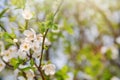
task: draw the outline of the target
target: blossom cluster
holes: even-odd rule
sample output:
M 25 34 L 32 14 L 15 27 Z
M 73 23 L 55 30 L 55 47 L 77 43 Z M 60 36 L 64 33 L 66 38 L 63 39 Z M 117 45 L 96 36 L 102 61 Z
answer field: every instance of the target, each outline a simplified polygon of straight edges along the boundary
M 27 70 L 25 70 L 25 73 L 28 80 L 33 80 L 35 76 L 35 73 L 34 68 L 36 71 L 38 67 L 39 68 L 41 67 L 39 67 L 40 65 L 41 53 L 43 41 L 43 35 L 41 34 L 36 34 L 36 32 L 31 28 L 28 30 L 26 30 L 23 32 L 24 38 L 18 39 L 13 39 L 13 42 L 16 44 L 9 47 L 9 48 L 5 50 L 4 47 L 4 45 L 2 41 L 1 44 L 1 52 L 0 57 L 1 55 L 0 64 L 0 71 L 2 71 L 5 67 L 8 64 L 12 66 L 14 66 L 11 63 L 11 62 L 14 58 L 16 60 L 20 59 L 22 61 L 26 61 L 23 63 L 24 62 L 19 63 L 18 61 L 18 65 L 16 69 L 17 70 L 17 74 L 21 73 L 20 72 L 20 70 L 27 68 L 30 68 Z M 54 64 L 48 64 L 40 66 L 43 68 L 40 70 L 44 70 L 45 74 L 48 75 L 54 75 L 55 73 L 55 68 L 56 68 Z M 49 46 L 51 44 L 49 40 L 46 38 L 45 37 L 44 45 Z M 19 80 L 25 80 L 23 78 L 25 77 L 23 76 L 19 76 L 17 75 Z M 33 64 L 31 64 L 31 60 L 33 60 Z M 34 69 L 32 69 L 33 67 Z

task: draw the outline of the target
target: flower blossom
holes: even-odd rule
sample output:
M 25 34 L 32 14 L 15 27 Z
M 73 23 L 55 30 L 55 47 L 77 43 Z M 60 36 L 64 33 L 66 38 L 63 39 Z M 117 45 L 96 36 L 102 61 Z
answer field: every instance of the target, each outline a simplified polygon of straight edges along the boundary
M 16 53 L 17 51 L 17 47 L 15 46 L 11 46 L 9 49 L 4 51 L 2 55 L 3 56 L 3 60 L 7 62 L 11 61 L 10 60 L 10 59 L 15 58 L 17 57 Z
M 4 69 L 6 65 L 5 64 L 0 58 L 0 72 Z
M 44 71 L 46 75 L 54 75 L 55 74 L 55 70 L 56 68 L 54 64 L 47 64 L 46 66 L 45 64 L 42 68 Z
M 27 37 L 25 38 L 26 40 L 27 41 L 35 40 L 36 36 L 36 32 L 32 29 L 30 30 L 26 30 L 22 33 Z
M 31 70 L 29 70 L 25 72 L 26 74 L 27 80 L 34 80 L 35 75 L 33 71 L 34 70 L 29 69 Z
M 31 49 L 31 44 L 28 42 L 23 42 L 20 46 L 20 50 L 23 51 L 29 51 L 30 47 Z
M 23 10 L 22 14 L 23 18 L 27 19 L 25 20 L 30 20 L 33 16 L 29 9 L 24 9 L 26 10 Z

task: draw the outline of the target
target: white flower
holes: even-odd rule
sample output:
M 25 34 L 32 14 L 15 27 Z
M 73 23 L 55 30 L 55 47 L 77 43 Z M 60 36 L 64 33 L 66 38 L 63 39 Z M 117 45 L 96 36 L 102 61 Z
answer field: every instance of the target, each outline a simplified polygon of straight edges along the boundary
M 5 50 L 7 51 L 4 51 L 3 55 L 1 56 L 3 56 L 3 60 L 7 62 L 11 61 L 9 60 L 15 57 L 17 55 L 13 53 L 9 50 Z
M 47 64 L 46 66 L 45 64 L 42 68 L 44 71 L 46 75 L 54 75 L 55 74 L 55 70 L 56 68 L 54 64 Z
M 17 51 L 17 47 L 15 46 L 10 46 L 8 50 L 12 53 L 14 53 L 14 55 Z
M 119 44 L 120 44 L 120 36 L 116 38 L 116 42 Z
M 6 65 L 5 64 L 0 58 L 0 72 L 4 69 Z
M 13 42 L 16 43 L 18 42 L 18 39 L 13 39 Z
M 19 76 L 18 79 L 19 80 L 26 80 L 23 76 Z
M 41 34 L 37 34 L 36 38 L 38 42 L 42 43 L 43 37 L 43 35 Z
M 23 42 L 20 46 L 20 50 L 23 51 L 29 51 L 30 47 L 31 49 L 31 44 L 28 42 Z
M 25 40 L 28 41 L 35 40 L 36 36 L 36 32 L 32 29 L 30 30 L 26 30 L 22 33 L 26 36 Z
M 23 59 L 27 58 L 27 53 L 23 51 L 19 50 L 18 50 L 17 54 L 19 57 L 19 58 Z
M 29 69 L 31 70 L 25 72 L 26 74 L 27 80 L 34 80 L 35 75 L 33 71 L 34 70 Z
M 22 15 L 24 19 L 29 20 L 33 17 L 33 16 L 29 9 L 25 9 L 24 11 L 23 9 Z
M 38 41 L 34 41 L 32 44 L 32 50 L 36 53 L 41 51 L 41 47 Z

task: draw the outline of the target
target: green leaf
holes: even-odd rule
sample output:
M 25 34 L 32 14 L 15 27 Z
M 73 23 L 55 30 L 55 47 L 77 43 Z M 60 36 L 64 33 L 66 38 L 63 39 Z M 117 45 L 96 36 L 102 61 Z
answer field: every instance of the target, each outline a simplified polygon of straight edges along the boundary
M 19 61 L 15 58 L 12 58 L 10 61 L 10 63 L 13 67 L 14 65 L 15 70 L 19 65 Z
M 58 25 L 57 24 L 53 24 L 52 28 L 55 30 L 59 29 L 58 28 Z
M 66 66 L 64 66 L 61 70 L 57 71 L 58 72 L 54 75 L 57 77 L 57 80 L 65 80 L 69 77 L 66 73 L 68 72 L 68 67 Z
M 37 24 L 39 27 L 39 31 L 42 33 L 44 33 L 46 29 L 46 23 L 45 22 L 39 23 L 41 22 L 37 23 Z
M 1 13 L 0 11 L 0 19 L 2 17 L 9 8 L 4 9 Z
M 9 39 L 10 37 L 9 33 L 5 32 L 4 31 L 3 37 L 4 35 L 4 39 Z
M 46 20 L 49 21 L 49 20 L 53 21 L 54 16 L 53 13 L 49 13 L 51 14 L 48 14 Z
M 34 64 L 34 60 L 32 58 L 30 61 L 31 66 L 35 65 Z
M 65 19 L 64 21 L 64 28 L 69 34 L 73 34 L 72 24 L 68 24 Z

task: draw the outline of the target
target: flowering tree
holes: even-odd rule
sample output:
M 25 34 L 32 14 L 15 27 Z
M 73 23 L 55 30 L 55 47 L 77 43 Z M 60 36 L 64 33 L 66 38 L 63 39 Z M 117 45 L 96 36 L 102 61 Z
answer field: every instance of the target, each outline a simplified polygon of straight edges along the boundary
M 51 12 L 48 16 L 45 21 L 41 22 L 38 22 L 39 27 L 38 27 L 37 33 L 29 24 L 30 20 L 33 18 L 35 18 L 33 14 L 30 9 L 29 5 L 29 0 L 28 1 L 28 2 L 24 1 L 24 0 L 16 2 L 18 0 L 11 0 L 11 3 L 19 8 L 24 8 L 21 13 L 22 17 L 24 18 L 25 24 L 24 26 L 20 26 L 18 29 L 19 32 L 22 37 L 17 37 L 15 33 L 14 34 L 14 29 L 13 32 L 10 34 L 8 33 L 6 28 L 1 24 L 0 26 L 2 30 L 1 35 L 1 39 L 5 40 L 4 41 L 0 41 L 1 50 L 0 59 L 0 71 L 1 71 L 6 67 L 9 69 L 14 70 L 15 73 L 17 78 L 15 79 L 22 80 L 36 80 L 40 79 L 44 80 L 48 79 L 44 76 L 46 75 L 46 76 L 50 75 L 54 75 L 55 74 L 55 70 L 56 68 L 54 64 L 53 64 L 49 61 L 44 61 L 43 56 L 44 58 L 44 55 L 51 44 L 51 43 L 47 38 L 47 34 L 51 29 L 55 29 L 57 28 L 57 24 L 54 23 L 54 19 L 56 15 L 59 10 L 62 3 L 63 2 L 57 3 L 59 4 L 56 9 L 55 12 Z M 1 19 L 4 15 L 9 9 L 10 8 L 7 8 L 0 12 L 0 17 Z M 38 32 L 40 30 L 41 33 Z
M 120 0 L 62 0 L 6 0 L 1 0 L 0 5 L 0 76 L 4 77 L 3 75 L 8 73 L 10 69 L 10 74 L 15 75 L 15 80 L 73 80 L 119 80 L 120 74 L 120 57 L 119 59 L 120 53 L 120 15 L 119 17 L 120 11 Z M 7 80 L 11 80 L 8 77 Z

